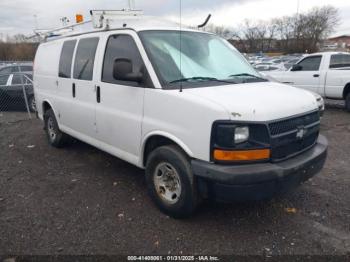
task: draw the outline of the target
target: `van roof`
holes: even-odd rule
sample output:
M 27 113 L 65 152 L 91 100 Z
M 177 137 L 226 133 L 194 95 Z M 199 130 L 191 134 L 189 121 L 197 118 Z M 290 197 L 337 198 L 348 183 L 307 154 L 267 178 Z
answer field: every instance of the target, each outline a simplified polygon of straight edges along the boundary
M 150 16 L 138 15 L 120 15 L 118 16 L 115 14 L 110 15 L 104 14 L 109 11 L 98 10 L 94 12 L 100 12 L 96 15 L 91 10 L 92 20 L 91 20 L 77 24 L 70 25 L 42 33 L 48 41 L 66 37 L 105 31 L 123 29 L 130 29 L 135 31 L 154 30 L 174 30 L 195 31 L 199 31 L 186 26 L 184 26 L 179 23 L 162 18 Z M 123 10 L 119 11 L 113 11 L 113 10 L 109 12 L 132 12 Z M 102 11 L 104 15 L 100 15 Z

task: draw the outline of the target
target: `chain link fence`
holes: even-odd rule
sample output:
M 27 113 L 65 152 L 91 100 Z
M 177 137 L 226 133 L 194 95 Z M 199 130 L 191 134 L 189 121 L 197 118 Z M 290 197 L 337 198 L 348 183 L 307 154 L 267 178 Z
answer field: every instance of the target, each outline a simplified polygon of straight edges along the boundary
M 36 105 L 34 95 L 32 75 L 28 73 L 22 73 L 17 73 L 0 75 L 0 123 L 5 123 L 31 119 L 35 116 L 36 109 Z

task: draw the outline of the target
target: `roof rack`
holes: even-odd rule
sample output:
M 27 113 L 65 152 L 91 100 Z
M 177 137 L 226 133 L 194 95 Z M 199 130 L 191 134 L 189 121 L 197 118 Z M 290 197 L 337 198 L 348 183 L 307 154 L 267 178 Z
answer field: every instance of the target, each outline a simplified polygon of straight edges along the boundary
M 106 28 L 108 28 L 110 20 L 119 20 L 126 17 L 131 18 L 144 15 L 142 10 L 121 9 L 123 10 L 91 10 L 90 12 L 92 19 L 93 27 L 97 29 Z
M 142 10 L 121 9 L 123 10 L 90 10 L 91 20 L 87 20 L 87 21 L 65 26 L 54 29 L 50 29 L 46 30 L 42 29 L 38 30 L 34 30 L 35 36 L 43 37 L 45 41 L 46 39 L 54 37 L 60 37 L 68 34 L 70 35 L 74 35 L 74 33 L 81 34 L 84 30 L 84 25 L 93 24 L 91 29 L 108 30 L 110 25 L 110 22 L 114 20 L 130 19 L 144 15 Z

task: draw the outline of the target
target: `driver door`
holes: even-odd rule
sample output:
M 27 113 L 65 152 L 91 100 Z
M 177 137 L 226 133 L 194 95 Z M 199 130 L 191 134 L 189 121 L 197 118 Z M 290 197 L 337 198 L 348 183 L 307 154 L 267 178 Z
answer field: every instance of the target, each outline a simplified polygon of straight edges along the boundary
M 101 76 L 101 80 L 97 85 L 97 91 L 99 95 L 99 99 L 96 105 L 96 112 L 97 132 L 98 138 L 105 150 L 129 162 L 134 163 L 138 162 L 140 146 L 143 114 L 143 99 L 145 91 L 145 84 L 129 81 L 125 81 L 116 79 L 113 73 L 114 69 L 114 63 L 116 59 L 129 59 L 132 63 L 132 68 L 133 72 L 142 72 L 144 65 L 137 43 L 138 37 L 131 32 L 129 34 L 123 31 L 123 33 L 110 35 L 106 36 L 106 50 L 101 50 L 103 59 L 101 63 L 102 72 Z
M 311 56 L 307 57 L 299 62 L 300 70 L 293 70 L 293 68 L 284 76 L 286 76 L 283 82 L 290 84 L 296 87 L 302 88 L 310 91 L 317 92 L 320 84 L 320 68 L 322 56 L 319 55 L 315 56 Z

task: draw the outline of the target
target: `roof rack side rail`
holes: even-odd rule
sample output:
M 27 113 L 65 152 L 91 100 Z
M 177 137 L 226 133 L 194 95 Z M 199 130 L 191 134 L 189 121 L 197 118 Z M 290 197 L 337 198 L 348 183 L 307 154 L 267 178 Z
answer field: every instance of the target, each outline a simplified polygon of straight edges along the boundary
M 43 30 L 43 29 L 38 30 L 34 30 L 35 35 L 30 37 L 31 38 L 37 37 L 41 37 L 45 40 L 52 37 L 62 37 L 67 34 L 74 35 L 75 29 L 78 29 L 84 25 L 91 23 L 93 27 L 92 29 L 108 30 L 110 21 L 117 20 L 121 20 L 127 18 L 128 19 L 144 15 L 142 10 L 123 9 L 121 10 L 90 10 L 91 20 L 86 21 L 74 24 L 68 25 L 54 29 Z M 83 32 L 79 31 L 75 32 L 78 34 L 82 34 Z
M 90 10 L 90 12 L 92 19 L 92 23 L 94 28 L 104 28 L 102 27 L 108 28 L 110 19 L 111 20 L 118 20 L 122 19 L 126 17 L 130 18 L 144 15 L 142 10 L 123 9 L 121 10 Z

